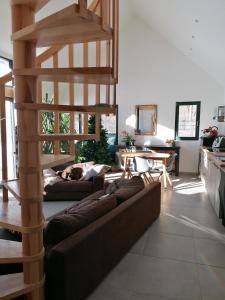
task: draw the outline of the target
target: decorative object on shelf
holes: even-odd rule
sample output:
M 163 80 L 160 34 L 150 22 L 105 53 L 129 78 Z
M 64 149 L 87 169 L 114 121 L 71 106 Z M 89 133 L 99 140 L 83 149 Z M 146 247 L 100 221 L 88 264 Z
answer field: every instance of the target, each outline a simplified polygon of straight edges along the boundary
M 216 120 L 218 122 L 225 122 L 225 106 L 219 106 L 218 108 L 218 112 L 217 116 L 215 116 L 214 115 L 213 120 Z
M 165 141 L 166 145 L 167 143 L 169 147 L 170 146 L 175 147 L 176 145 L 176 141 L 173 139 L 168 139 Z
M 136 105 L 136 127 L 135 134 L 138 135 L 148 135 L 155 136 L 157 133 L 157 105 Z
M 214 126 L 209 126 L 209 127 L 202 130 L 203 133 L 203 137 L 210 137 L 214 138 L 218 136 L 218 127 Z
M 125 130 L 124 130 L 121 132 L 122 140 L 121 139 L 122 143 L 124 143 L 125 146 L 134 146 L 135 140 L 133 136 Z

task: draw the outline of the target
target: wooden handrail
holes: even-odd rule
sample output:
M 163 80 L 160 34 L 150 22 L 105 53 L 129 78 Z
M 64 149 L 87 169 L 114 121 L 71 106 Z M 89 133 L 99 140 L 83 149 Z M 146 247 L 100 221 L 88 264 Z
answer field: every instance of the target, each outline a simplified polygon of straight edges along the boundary
M 36 65 L 40 65 L 41 64 L 47 60 L 55 54 L 64 48 L 67 45 L 58 45 L 60 46 L 55 46 L 51 47 L 45 51 L 41 54 L 36 57 Z
M 51 57 L 56 53 L 58 52 L 66 46 L 64 45 L 62 46 L 55 46 L 51 47 L 45 51 L 41 54 L 36 57 L 36 65 L 40 65 L 41 64 L 47 60 Z M 9 73 L 1 77 L 0 78 L 0 86 L 4 85 L 8 82 L 12 80 L 13 80 L 13 76 L 12 72 Z
M 9 73 L 0 78 L 0 86 L 4 86 L 5 84 L 13 79 L 12 74 L 12 72 Z

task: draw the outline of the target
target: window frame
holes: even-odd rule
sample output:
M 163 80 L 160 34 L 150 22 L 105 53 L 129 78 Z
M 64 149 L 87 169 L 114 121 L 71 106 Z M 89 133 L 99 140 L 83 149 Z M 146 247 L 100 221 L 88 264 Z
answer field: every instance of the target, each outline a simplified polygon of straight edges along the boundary
M 8 61 L 9 65 L 9 68 L 12 69 L 13 69 L 13 60 L 6 57 L 0 55 L 0 58 L 4 60 Z
M 7 61 L 9 65 L 9 70 L 10 68 L 12 72 L 13 68 L 13 60 L 6 57 L 0 55 L 0 59 Z M 13 82 L 12 84 L 6 83 L 6 86 L 9 87 L 13 87 Z
M 175 139 L 178 140 L 188 140 L 186 141 L 197 140 L 195 141 L 199 140 L 200 121 L 200 120 L 201 102 L 202 101 L 188 101 L 184 102 L 176 102 L 176 106 L 175 121 Z M 182 106 L 186 106 L 188 105 L 197 105 L 196 125 L 195 132 L 195 136 L 193 137 L 180 137 L 178 136 L 179 120 L 179 107 Z

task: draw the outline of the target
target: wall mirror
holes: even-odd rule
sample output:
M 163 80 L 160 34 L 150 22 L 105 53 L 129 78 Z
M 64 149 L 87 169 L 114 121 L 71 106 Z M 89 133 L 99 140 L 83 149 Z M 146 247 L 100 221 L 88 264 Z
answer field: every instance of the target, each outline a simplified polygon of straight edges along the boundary
M 136 108 L 136 129 L 135 134 L 138 135 L 148 135 L 155 136 L 157 133 L 157 105 L 137 105 Z

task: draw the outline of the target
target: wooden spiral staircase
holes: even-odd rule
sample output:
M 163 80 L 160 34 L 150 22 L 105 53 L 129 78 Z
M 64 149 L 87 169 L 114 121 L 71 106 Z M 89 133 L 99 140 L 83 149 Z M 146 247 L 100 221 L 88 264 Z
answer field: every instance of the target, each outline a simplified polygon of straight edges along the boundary
M 0 206 L 0 226 L 9 229 L 22 233 L 22 243 L 0 240 L 0 264 L 8 264 L 23 263 L 23 273 L 11 274 L 0 276 L 0 299 L 12 299 L 24 294 L 28 299 L 35 300 L 44 298 L 44 282 L 43 259 L 44 255 L 43 240 L 42 185 L 42 169 L 50 167 L 71 160 L 75 153 L 74 140 L 100 139 L 100 114 L 116 113 L 116 85 L 118 81 L 118 36 L 119 0 L 94 0 L 88 5 L 87 0 L 80 0 L 76 3 L 54 14 L 35 23 L 35 13 L 44 7 L 51 0 L 11 0 L 13 53 L 14 68 L 13 73 L 0 78 L 0 106 L 3 176 L 4 187 L 3 192 L 3 200 Z M 19 180 L 8 181 L 7 174 L 7 154 L 6 143 L 7 137 L 5 107 L 5 95 L 9 92 L 4 84 L 13 79 L 14 83 L 14 96 L 17 113 L 18 126 L 17 130 L 18 142 Z M 41 112 L 55 111 L 55 133 L 50 135 L 42 133 Z M 48 104 L 42 103 L 42 81 L 49 81 L 54 83 L 54 104 Z M 59 112 L 68 112 L 70 116 L 70 133 L 64 134 L 59 133 Z M 59 105 L 59 82 L 67 82 L 69 89 L 69 105 Z M 76 68 L 74 56 L 77 43 L 83 43 L 83 67 Z M 54 141 L 54 155 L 47 156 L 41 153 L 40 144 L 45 141 Z M 74 114 L 77 112 L 83 113 L 83 133 L 75 133 L 74 122 Z M 59 68 L 59 52 L 66 47 L 68 51 L 68 68 Z M 83 85 L 83 105 L 76 105 L 76 97 L 74 89 L 75 82 Z M 95 43 L 96 55 L 96 66 L 89 67 L 89 42 Z M 88 134 L 88 114 L 96 114 L 96 129 L 95 134 Z M 63 140 L 70 140 L 70 155 L 60 155 L 59 142 Z M 95 105 L 89 105 L 89 83 L 96 86 Z M 51 57 L 53 62 L 53 68 L 43 68 L 42 63 Z M 36 58 L 36 47 L 50 47 L 43 53 Z M 106 91 L 104 105 L 102 105 L 101 88 L 104 84 Z M 8 191 L 10 191 L 17 200 L 8 200 Z M 104 55 L 105 62 L 101 63 Z

